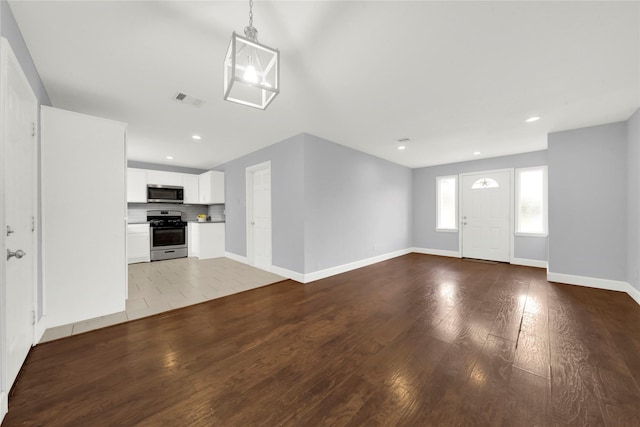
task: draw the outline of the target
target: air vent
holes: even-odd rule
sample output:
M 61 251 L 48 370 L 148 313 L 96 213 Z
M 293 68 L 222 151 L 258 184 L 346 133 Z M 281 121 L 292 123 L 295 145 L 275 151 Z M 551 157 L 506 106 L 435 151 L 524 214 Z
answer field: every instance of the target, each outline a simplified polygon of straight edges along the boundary
M 186 94 L 180 92 L 175 95 L 174 99 L 178 102 L 180 103 L 192 105 L 196 107 L 201 107 L 206 101 L 202 100 Z

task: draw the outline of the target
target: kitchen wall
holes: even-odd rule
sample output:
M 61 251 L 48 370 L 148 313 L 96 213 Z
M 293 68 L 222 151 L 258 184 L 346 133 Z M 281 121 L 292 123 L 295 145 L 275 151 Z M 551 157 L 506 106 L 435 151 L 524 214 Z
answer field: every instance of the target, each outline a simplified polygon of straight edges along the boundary
M 619 281 L 627 281 L 627 179 L 627 124 L 622 122 L 548 134 L 549 219 L 549 273 L 554 273 Z
M 640 109 L 638 109 L 630 118 L 627 122 L 627 180 L 628 184 L 627 193 L 627 282 L 636 289 L 640 291 L 639 273 L 638 269 L 640 265 L 640 159 Z
M 512 168 L 542 166 L 547 164 L 547 151 L 538 151 L 528 153 L 498 157 L 413 169 L 413 247 L 433 250 L 459 252 L 459 232 L 436 232 L 436 177 L 466 173 Z M 514 243 L 514 257 L 531 260 L 547 261 L 548 237 L 516 236 Z
M 304 177 L 305 203 L 304 220 L 305 274 L 406 249 L 411 247 L 412 237 L 412 174 L 410 169 L 312 135 L 304 134 Z
M 39 118 L 41 105 L 53 106 L 49 96 L 41 80 L 37 70 L 8 3 L 6 0 L 0 0 L 0 35 L 8 40 L 38 100 L 38 129 L 37 164 L 40 165 L 41 161 L 40 122 Z M 37 297 L 37 319 L 41 320 L 43 312 L 43 291 L 42 268 L 42 231 L 38 227 L 38 260 Z M 37 171 L 37 196 L 39 201 L 41 198 L 41 190 L 40 186 L 41 176 L 40 168 L 38 166 Z M 38 206 L 37 217 L 38 219 L 37 224 L 42 224 L 41 206 Z

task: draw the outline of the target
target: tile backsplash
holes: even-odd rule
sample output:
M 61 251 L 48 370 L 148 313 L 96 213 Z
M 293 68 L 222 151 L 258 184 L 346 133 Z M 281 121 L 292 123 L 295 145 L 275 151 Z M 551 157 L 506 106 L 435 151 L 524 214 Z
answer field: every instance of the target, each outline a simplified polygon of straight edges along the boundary
M 203 214 L 210 216 L 212 221 L 225 221 L 225 216 L 224 214 L 225 204 L 208 205 L 186 205 L 178 204 L 156 203 L 128 203 L 128 223 L 145 222 L 148 210 L 174 210 L 182 212 L 182 216 L 185 221 L 197 220 L 197 214 Z

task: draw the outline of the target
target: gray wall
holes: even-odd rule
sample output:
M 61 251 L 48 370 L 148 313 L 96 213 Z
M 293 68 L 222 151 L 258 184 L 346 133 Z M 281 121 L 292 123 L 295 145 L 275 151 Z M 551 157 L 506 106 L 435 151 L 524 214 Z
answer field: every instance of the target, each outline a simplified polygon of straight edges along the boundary
M 623 122 L 548 134 L 549 220 L 549 272 L 621 281 L 627 281 L 627 124 Z
M 305 207 L 305 274 L 411 247 L 412 237 L 411 218 L 412 178 L 411 169 L 331 142 L 311 135 L 305 135 L 304 165 Z
M 627 122 L 627 180 L 628 184 L 627 193 L 627 263 L 627 281 L 635 288 L 640 290 L 639 274 L 638 270 L 640 263 L 640 199 L 640 109 L 638 109 Z
M 40 116 L 40 105 L 45 105 L 52 106 L 51 101 L 43 84 L 10 8 L 6 0 L 0 0 L 0 35 L 6 38 L 11 46 L 38 100 L 38 129 L 40 125 L 39 114 Z M 38 254 L 39 264 L 38 268 L 37 303 L 38 320 L 42 317 L 43 309 L 42 264 L 42 231 L 38 227 Z M 37 171 L 37 185 L 38 201 L 41 197 L 40 180 L 41 180 L 40 169 L 38 166 Z M 41 133 L 39 130 L 38 135 L 37 160 L 39 166 L 40 164 L 41 155 L 40 140 Z M 42 224 L 42 218 L 40 206 L 38 206 L 38 224 Z
M 436 177 L 457 174 L 501 169 L 530 167 L 547 165 L 547 151 L 537 151 L 528 153 L 484 159 L 422 168 L 413 169 L 413 246 L 420 248 L 453 251 L 459 251 L 459 239 L 458 232 L 436 232 Z M 547 237 L 516 236 L 514 243 L 514 257 L 535 260 L 547 260 Z
M 309 273 L 411 247 L 411 197 L 412 177 L 410 169 L 307 134 L 301 134 L 215 168 L 225 172 L 226 189 L 226 251 L 246 257 L 246 167 L 271 160 L 272 186 L 272 264 L 299 273 Z
M 304 195 L 303 172 L 304 154 L 304 133 L 288 139 L 214 168 L 225 172 L 226 238 L 226 251 L 246 257 L 246 168 L 267 161 L 271 161 L 272 211 L 272 264 L 296 272 L 304 273 Z

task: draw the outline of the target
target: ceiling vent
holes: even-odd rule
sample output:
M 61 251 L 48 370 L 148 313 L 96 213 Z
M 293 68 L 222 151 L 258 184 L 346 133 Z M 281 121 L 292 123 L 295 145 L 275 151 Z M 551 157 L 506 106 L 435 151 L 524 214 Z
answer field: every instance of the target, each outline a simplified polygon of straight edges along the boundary
M 186 94 L 179 92 L 175 95 L 174 99 L 178 102 L 180 103 L 192 105 L 196 107 L 201 107 L 206 101 L 202 100 Z

